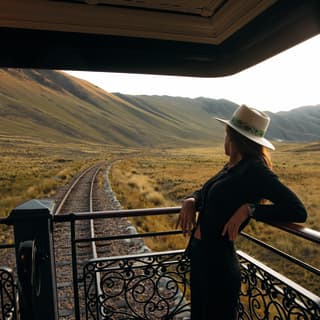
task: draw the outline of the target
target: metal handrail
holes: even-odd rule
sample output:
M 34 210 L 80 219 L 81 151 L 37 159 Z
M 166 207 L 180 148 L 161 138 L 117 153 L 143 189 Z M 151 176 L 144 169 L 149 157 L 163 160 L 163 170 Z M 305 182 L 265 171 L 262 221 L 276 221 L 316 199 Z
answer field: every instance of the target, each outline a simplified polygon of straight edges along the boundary
M 157 208 L 135 209 L 111 210 L 106 211 L 84 212 L 77 212 L 66 214 L 60 214 L 54 217 L 54 222 L 63 222 L 77 220 L 95 219 L 106 218 L 134 217 L 143 216 L 157 215 L 176 214 L 180 212 L 181 207 L 163 207 L 161 208 Z
M 124 210 L 111 210 L 107 211 L 85 212 L 76 212 L 72 213 L 55 215 L 53 218 L 54 222 L 69 222 L 77 220 L 111 218 L 134 217 L 156 215 L 179 214 L 181 207 L 164 207 L 162 208 L 132 209 Z M 295 223 L 289 223 L 273 221 L 262 221 L 265 223 L 274 227 L 308 240 L 312 242 L 320 244 L 320 231 L 314 230 Z M 0 224 L 12 225 L 14 222 L 13 218 L 8 217 L 6 218 L 0 218 Z
M 165 207 L 163 208 L 154 208 L 140 209 L 120 210 L 100 211 L 92 212 L 78 212 L 67 214 L 61 214 L 53 218 L 55 222 L 62 222 L 78 220 L 94 219 L 109 218 L 132 217 L 145 216 L 155 215 L 178 214 L 180 211 L 181 207 Z M 262 221 L 265 223 L 272 226 L 298 236 L 306 239 L 312 242 L 320 244 L 320 232 L 303 226 L 299 224 L 293 223 L 289 223 L 274 221 Z
M 298 236 L 306 239 L 316 243 L 320 244 L 320 232 L 303 226 L 298 224 L 293 223 L 275 222 L 270 221 L 266 222 L 266 223 L 272 226 L 280 229 L 292 234 L 298 235 Z

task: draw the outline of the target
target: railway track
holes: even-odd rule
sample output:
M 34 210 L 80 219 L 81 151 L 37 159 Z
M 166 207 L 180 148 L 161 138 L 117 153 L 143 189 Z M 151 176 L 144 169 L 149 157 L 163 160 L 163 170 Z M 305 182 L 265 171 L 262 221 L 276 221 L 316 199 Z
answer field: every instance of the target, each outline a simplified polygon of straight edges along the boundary
M 56 267 L 57 287 L 58 299 L 59 319 L 72 319 L 74 315 L 73 297 L 74 293 L 73 290 L 72 267 L 71 246 L 70 225 L 67 223 L 58 223 L 54 225 L 54 242 Z M 62 213 L 81 212 L 90 212 L 111 209 L 109 203 L 104 203 L 103 207 L 98 193 L 101 191 L 97 185 L 97 178 L 98 174 L 107 164 L 97 164 L 87 169 L 77 176 L 65 191 L 63 196 L 56 208 L 54 214 L 57 215 Z M 77 253 L 78 261 L 77 265 L 78 271 L 80 275 L 84 263 L 89 259 L 98 257 L 95 242 L 89 243 L 84 242 L 77 245 Z M 76 227 L 76 232 L 77 238 L 91 238 L 95 237 L 94 223 L 93 220 L 82 220 L 77 222 Z M 100 254 L 111 254 L 108 250 L 109 244 L 103 244 L 104 252 Z
M 95 210 L 94 201 L 94 193 L 95 183 L 97 175 L 102 168 L 102 164 L 98 164 L 88 168 L 79 175 L 68 188 L 63 196 L 54 212 L 56 216 L 61 213 L 66 213 L 71 212 L 75 210 L 78 212 L 88 212 L 99 211 Z
M 107 173 L 113 162 L 95 165 L 82 172 L 66 189 L 57 206 L 54 214 L 60 214 L 64 213 L 115 210 L 120 208 L 119 204 L 116 200 L 108 183 L 107 178 L 103 189 L 97 184 L 97 177 L 100 171 Z M 54 241 L 56 268 L 59 319 L 68 320 L 74 319 L 74 296 L 72 272 L 71 240 L 70 223 L 54 223 Z M 81 275 L 83 266 L 89 259 L 100 257 L 128 254 L 134 252 L 139 252 L 144 246 L 142 239 L 137 239 L 133 241 L 118 240 L 112 242 L 108 241 L 92 242 L 82 242 L 77 244 L 77 269 L 78 275 Z M 123 218 L 115 218 L 117 219 L 86 220 L 79 220 L 76 224 L 76 238 L 90 238 L 108 236 L 114 236 L 120 234 L 128 234 L 133 232 L 133 228 L 127 220 Z M 84 305 L 81 294 L 82 288 L 82 283 L 79 283 L 80 296 L 79 297 L 79 303 L 80 307 Z

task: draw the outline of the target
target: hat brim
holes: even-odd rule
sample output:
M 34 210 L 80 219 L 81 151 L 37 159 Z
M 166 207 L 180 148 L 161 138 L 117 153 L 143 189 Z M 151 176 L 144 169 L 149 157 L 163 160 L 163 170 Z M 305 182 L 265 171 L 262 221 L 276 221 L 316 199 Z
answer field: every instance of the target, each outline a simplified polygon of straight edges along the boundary
M 228 120 L 217 118 L 215 117 L 216 120 L 229 126 L 250 140 L 258 144 L 266 147 L 272 150 L 275 150 L 275 148 L 273 144 L 269 141 L 263 137 L 258 137 L 242 129 L 237 127 L 234 125 Z

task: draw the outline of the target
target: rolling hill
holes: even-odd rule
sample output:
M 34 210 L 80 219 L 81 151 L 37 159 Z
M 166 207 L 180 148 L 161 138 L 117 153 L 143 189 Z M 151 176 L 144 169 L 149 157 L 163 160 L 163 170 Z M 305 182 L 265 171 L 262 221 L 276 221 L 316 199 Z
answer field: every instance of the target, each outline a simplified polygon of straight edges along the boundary
M 201 97 L 194 99 L 164 96 L 126 95 L 119 93 L 109 93 L 86 81 L 75 78 L 63 72 L 50 70 L 16 69 L 0 69 L 0 135 L 39 137 L 47 141 L 62 142 L 90 142 L 112 144 L 135 147 L 148 146 L 152 147 L 199 146 L 206 146 L 221 140 L 224 135 L 224 130 L 214 117 L 230 118 L 237 105 L 229 101 L 210 99 Z M 272 120 L 267 137 L 273 140 L 314 141 L 320 140 L 320 105 L 302 107 L 288 112 L 270 113 Z

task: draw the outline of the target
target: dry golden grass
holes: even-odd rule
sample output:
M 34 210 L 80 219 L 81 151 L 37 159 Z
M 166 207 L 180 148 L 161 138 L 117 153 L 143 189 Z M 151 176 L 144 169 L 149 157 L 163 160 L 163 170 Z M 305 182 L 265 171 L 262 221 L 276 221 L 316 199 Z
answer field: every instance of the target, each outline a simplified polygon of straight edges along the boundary
M 124 156 L 132 151 L 130 150 L 112 147 L 107 145 L 91 144 L 86 144 L 82 145 L 78 144 L 60 144 L 44 142 L 39 139 L 15 136 L 9 137 L 0 135 L 0 150 L 1 154 L 0 169 L 0 188 L 1 192 L 0 205 L 0 217 L 5 217 L 18 205 L 25 201 L 36 198 L 36 199 L 49 198 L 54 194 L 59 187 L 66 184 L 75 174 L 94 163 L 98 161 L 110 159 L 115 156 Z M 3 230 L 5 226 L 0 226 Z

